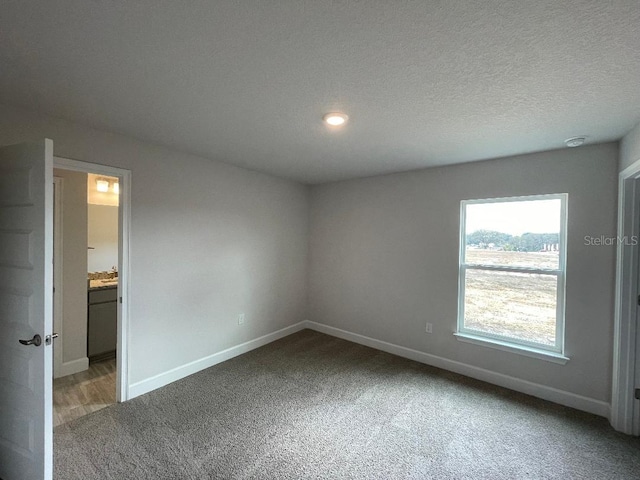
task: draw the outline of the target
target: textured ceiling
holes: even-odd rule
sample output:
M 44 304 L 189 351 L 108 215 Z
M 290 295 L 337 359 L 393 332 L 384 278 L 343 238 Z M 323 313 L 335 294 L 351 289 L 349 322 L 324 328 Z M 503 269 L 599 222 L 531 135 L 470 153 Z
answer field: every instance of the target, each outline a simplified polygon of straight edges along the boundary
M 0 11 L 0 101 L 154 142 L 214 159 L 310 183 L 386 173 L 563 147 L 563 140 L 573 135 L 589 135 L 588 143 L 619 139 L 640 120 L 640 4 L 639 0 L 435 1 L 372 0 L 200 1 L 139 0 L 130 2 L 2 0 Z M 336 109 L 351 116 L 347 127 L 331 132 L 322 124 L 321 115 Z

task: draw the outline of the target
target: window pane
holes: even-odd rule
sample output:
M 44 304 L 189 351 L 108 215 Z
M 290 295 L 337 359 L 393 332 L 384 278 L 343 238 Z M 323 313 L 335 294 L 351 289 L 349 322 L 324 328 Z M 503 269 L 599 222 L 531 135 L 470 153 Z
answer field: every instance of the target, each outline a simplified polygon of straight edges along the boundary
M 480 264 L 559 269 L 559 260 L 561 213 L 561 200 L 557 199 L 541 200 L 498 202 L 466 205 L 465 226 L 466 239 L 465 264 Z
M 465 285 L 464 328 L 538 343 L 548 346 L 554 346 L 556 333 L 556 307 L 557 277 L 553 275 L 548 275 L 487 271 L 482 270 L 466 269 Z

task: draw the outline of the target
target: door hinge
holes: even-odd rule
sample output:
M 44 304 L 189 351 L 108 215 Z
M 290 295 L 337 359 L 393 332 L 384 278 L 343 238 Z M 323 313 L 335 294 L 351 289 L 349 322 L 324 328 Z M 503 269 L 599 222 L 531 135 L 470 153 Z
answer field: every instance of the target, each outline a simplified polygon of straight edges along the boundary
M 119 301 L 122 305 L 123 302 L 122 301 L 122 296 L 119 297 Z
M 640 305 L 640 295 L 638 295 L 638 305 Z
M 640 400 L 640 388 L 636 388 L 635 391 L 635 398 L 639 400 Z

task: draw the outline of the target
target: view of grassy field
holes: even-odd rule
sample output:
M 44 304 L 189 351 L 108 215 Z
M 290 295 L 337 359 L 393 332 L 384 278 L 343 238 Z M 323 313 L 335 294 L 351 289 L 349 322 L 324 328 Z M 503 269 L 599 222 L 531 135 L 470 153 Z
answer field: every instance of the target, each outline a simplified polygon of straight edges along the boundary
M 499 251 L 467 248 L 465 256 L 467 264 L 502 265 L 543 269 L 557 269 L 559 266 L 559 256 L 558 252 L 526 252 L 504 251 Z
M 553 345 L 555 341 L 556 315 L 556 299 L 557 277 L 553 275 L 530 274 L 468 269 L 466 273 L 465 292 L 465 326 L 470 329 L 513 337 L 546 345 Z M 509 252 L 474 249 L 468 249 L 466 253 L 466 263 L 497 265 L 524 266 L 534 268 L 558 268 L 558 252 Z

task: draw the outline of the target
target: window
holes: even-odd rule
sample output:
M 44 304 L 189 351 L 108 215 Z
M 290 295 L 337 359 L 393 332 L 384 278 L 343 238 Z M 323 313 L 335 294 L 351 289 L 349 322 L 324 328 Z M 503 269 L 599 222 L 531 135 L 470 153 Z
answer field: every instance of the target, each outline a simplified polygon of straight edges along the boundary
M 461 201 L 461 231 L 460 252 L 458 336 L 505 347 L 515 347 L 521 351 L 538 352 L 562 356 L 563 350 L 565 278 L 567 194 L 533 196 Z

